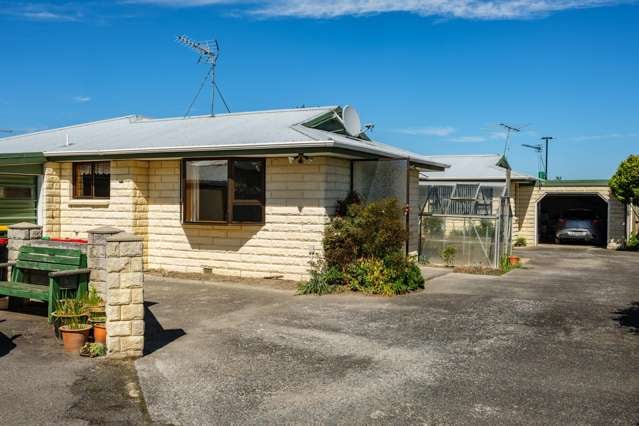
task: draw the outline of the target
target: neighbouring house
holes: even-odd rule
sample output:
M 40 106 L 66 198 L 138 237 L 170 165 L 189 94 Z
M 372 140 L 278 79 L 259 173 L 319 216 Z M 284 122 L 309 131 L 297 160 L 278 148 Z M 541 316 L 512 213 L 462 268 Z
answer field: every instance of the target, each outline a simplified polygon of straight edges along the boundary
M 108 225 L 134 233 L 144 238 L 144 268 L 183 272 L 206 272 L 245 277 L 277 276 L 289 279 L 301 279 L 307 277 L 309 261 L 314 252 L 320 252 L 324 227 L 339 202 L 353 189 L 370 200 L 393 195 L 407 206 L 406 225 L 411 231 L 406 251 L 417 254 L 419 172 L 444 170 L 446 164 L 374 141 L 359 130 L 359 119 L 351 107 L 349 118 L 340 107 L 320 107 L 227 114 L 186 118 L 152 119 L 139 116 L 128 116 L 5 138 L 0 142 L 0 181 L 20 182 L 20 198 L 24 204 L 0 213 L 0 222 L 35 221 L 43 225 L 45 235 L 60 238 L 84 238 L 90 228 Z
M 544 242 L 551 244 L 555 242 L 554 234 L 561 215 L 569 209 L 588 209 L 594 211 L 600 221 L 599 225 L 605 235 L 601 243 L 611 248 L 617 248 L 626 239 L 626 217 L 628 213 L 625 205 L 612 196 L 606 180 L 541 180 L 531 176 L 511 170 L 510 203 L 512 219 L 512 238 L 523 237 L 530 247 Z M 497 216 L 498 198 L 506 194 L 506 176 L 509 166 L 502 155 L 472 155 L 428 156 L 431 160 L 451 165 L 443 171 L 426 171 L 421 174 L 420 196 L 425 214 L 432 213 L 433 207 L 442 214 L 469 216 Z M 437 205 L 432 199 L 440 199 Z

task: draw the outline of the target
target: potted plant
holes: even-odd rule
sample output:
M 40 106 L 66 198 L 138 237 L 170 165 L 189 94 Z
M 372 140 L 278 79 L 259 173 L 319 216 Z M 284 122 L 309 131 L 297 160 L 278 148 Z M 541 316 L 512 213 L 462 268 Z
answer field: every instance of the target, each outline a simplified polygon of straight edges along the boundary
M 107 351 L 105 345 L 98 343 L 87 343 L 80 349 L 80 355 L 93 358 L 96 357 L 105 356 Z
M 100 344 L 106 345 L 106 327 L 105 325 L 106 321 L 105 302 L 97 292 L 96 288 L 92 286 L 88 294 L 84 299 L 84 303 L 89 316 L 89 321 L 93 326 L 93 334 L 94 342 Z
M 89 315 L 86 311 L 85 303 L 79 299 L 69 298 L 71 299 L 62 299 L 58 301 L 55 309 L 52 315 L 53 319 L 55 336 L 61 339 L 61 327 L 66 325 L 83 323 L 86 324 Z
M 78 318 L 74 318 L 65 325 L 60 326 L 60 333 L 61 331 L 64 347 L 64 351 L 70 353 L 79 353 L 80 349 L 84 346 L 87 341 L 92 326 L 86 323 L 86 320 L 82 320 Z
M 97 316 L 91 316 L 89 320 L 93 327 L 93 337 L 95 343 L 100 344 L 106 345 L 106 317 L 104 316 L 101 317 Z

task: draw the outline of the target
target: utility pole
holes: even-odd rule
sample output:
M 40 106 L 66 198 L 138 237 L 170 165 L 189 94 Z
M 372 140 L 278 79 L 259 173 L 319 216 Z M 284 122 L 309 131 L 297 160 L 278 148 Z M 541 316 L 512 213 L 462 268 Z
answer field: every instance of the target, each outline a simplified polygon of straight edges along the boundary
M 548 158 L 549 152 L 548 154 L 549 141 L 554 139 L 553 137 L 545 136 L 546 137 L 541 137 L 541 140 L 545 141 L 545 171 L 544 171 L 546 181 L 548 178 Z

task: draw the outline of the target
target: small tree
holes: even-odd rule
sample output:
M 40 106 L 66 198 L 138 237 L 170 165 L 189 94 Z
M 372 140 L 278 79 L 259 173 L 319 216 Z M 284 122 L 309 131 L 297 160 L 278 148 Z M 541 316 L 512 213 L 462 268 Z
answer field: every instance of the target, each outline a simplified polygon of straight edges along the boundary
M 628 204 L 632 199 L 639 200 L 639 155 L 630 155 L 627 159 L 621 162 L 617 170 L 610 180 L 609 185 L 614 196 L 619 200 Z

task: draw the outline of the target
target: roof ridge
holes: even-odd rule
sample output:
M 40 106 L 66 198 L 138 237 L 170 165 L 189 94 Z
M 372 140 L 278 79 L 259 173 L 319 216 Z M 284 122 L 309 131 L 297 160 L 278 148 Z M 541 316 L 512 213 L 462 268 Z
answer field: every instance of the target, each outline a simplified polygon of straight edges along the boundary
M 16 135 L 0 138 L 2 142 L 27 136 L 37 135 L 47 133 L 53 132 L 57 132 L 63 130 L 81 127 L 107 122 L 127 119 L 131 120 L 133 118 L 139 117 L 139 115 L 131 114 L 124 116 L 116 117 L 105 119 L 82 123 L 49 129 L 42 130 L 33 132 Z
M 494 157 L 496 156 L 501 157 L 501 154 L 447 154 L 449 155 L 443 154 L 439 154 L 441 155 L 427 155 L 427 157 Z
M 175 121 L 200 119 L 224 117 L 249 115 L 260 114 L 270 114 L 290 112 L 305 111 L 330 110 L 338 107 L 336 106 L 323 106 L 321 107 L 295 108 L 276 109 L 266 110 L 247 111 L 228 113 L 216 114 L 215 116 L 207 115 L 202 115 L 186 117 L 173 117 L 151 118 L 146 118 L 136 121 L 136 123 L 143 123 L 163 121 Z

